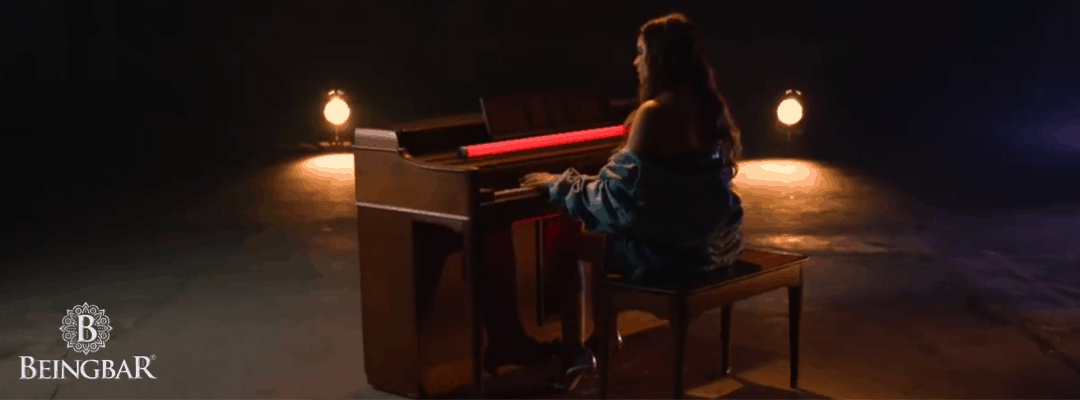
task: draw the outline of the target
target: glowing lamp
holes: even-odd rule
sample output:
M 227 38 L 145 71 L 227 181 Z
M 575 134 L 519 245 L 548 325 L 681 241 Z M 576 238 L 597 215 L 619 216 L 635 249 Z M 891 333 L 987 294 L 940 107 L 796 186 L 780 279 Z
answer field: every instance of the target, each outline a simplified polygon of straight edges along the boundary
M 340 125 L 347 121 L 350 114 L 350 110 L 346 102 L 336 95 L 325 105 L 324 110 L 324 116 L 329 122 L 335 125 Z
M 459 157 L 466 159 L 539 149 L 564 145 L 594 141 L 619 137 L 628 134 L 628 127 L 621 125 L 615 126 L 541 136 L 460 147 L 459 148 Z
M 803 117 L 803 110 L 802 106 L 796 98 L 787 98 L 780 103 L 777 109 L 777 116 L 780 122 L 789 126 L 799 123 Z

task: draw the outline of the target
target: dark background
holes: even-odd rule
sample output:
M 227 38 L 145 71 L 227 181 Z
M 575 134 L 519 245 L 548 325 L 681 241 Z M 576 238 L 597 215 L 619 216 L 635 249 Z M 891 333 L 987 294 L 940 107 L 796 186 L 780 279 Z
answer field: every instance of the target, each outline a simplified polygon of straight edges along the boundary
M 588 85 L 600 86 L 616 97 L 634 95 L 633 56 L 637 30 L 644 21 L 668 11 L 683 11 L 696 21 L 709 45 L 722 87 L 745 134 L 748 156 L 797 156 L 846 164 L 884 177 L 914 192 L 943 195 L 979 207 L 1075 201 L 1080 172 L 1080 1 L 1028 1 L 838 2 L 758 0 L 634 2 L 616 1 L 413 1 L 407 0 L 214 2 L 4 1 L 2 12 L 4 120 L 6 198 L 15 199 L 6 219 L 15 246 L 29 229 L 94 231 L 125 217 L 122 210 L 143 210 L 147 216 L 212 190 L 253 163 L 273 161 L 290 153 L 281 146 L 327 139 L 330 134 L 320 113 L 328 89 L 344 88 L 363 124 L 379 124 L 439 115 L 477 112 L 481 94 Z M 773 130 L 775 98 L 787 88 L 801 89 L 807 96 L 808 130 L 794 142 L 783 142 Z

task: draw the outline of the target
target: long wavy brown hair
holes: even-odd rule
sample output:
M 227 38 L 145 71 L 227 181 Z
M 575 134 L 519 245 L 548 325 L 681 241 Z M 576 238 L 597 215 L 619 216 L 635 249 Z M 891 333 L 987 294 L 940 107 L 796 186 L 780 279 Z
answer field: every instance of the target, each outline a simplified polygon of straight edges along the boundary
M 643 61 L 645 66 L 645 75 L 639 84 L 639 100 L 642 104 L 667 91 L 679 88 L 689 88 L 697 99 L 701 126 L 706 129 L 707 139 L 718 146 L 727 165 L 734 171 L 738 168 L 735 161 L 742 153 L 741 133 L 730 113 L 725 99 L 719 91 L 714 72 L 691 21 L 682 13 L 673 13 L 649 21 L 640 28 L 640 36 L 645 46 Z

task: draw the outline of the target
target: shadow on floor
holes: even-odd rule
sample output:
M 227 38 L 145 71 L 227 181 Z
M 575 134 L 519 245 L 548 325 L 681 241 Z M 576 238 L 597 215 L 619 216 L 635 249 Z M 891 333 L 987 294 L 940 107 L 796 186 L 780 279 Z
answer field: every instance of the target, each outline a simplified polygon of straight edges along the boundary
M 688 398 L 821 399 L 829 399 L 825 396 L 802 390 L 787 389 L 787 349 L 767 351 L 736 345 L 732 349 L 733 376 L 722 378 L 719 373 L 719 324 L 717 315 L 707 314 L 691 327 L 690 342 L 684 366 L 685 385 Z M 666 325 L 626 338 L 625 348 L 614 360 L 609 398 L 671 398 L 670 389 L 673 375 L 670 352 L 672 339 L 671 332 Z M 559 393 L 546 387 L 547 376 L 556 369 L 554 359 L 549 365 L 518 369 L 499 376 L 487 384 L 487 398 L 548 398 L 555 399 L 596 398 L 595 378 L 586 378 L 572 393 Z M 752 379 L 744 378 L 744 373 L 756 377 Z M 777 365 L 785 366 L 781 372 Z

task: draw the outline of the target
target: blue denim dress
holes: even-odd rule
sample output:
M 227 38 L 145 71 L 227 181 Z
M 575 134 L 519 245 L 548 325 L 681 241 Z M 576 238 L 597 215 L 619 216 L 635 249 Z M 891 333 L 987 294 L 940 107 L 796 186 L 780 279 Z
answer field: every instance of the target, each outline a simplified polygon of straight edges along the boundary
M 672 162 L 660 160 L 646 161 L 626 148 L 614 155 L 597 176 L 583 175 L 573 169 L 568 169 L 549 185 L 549 201 L 570 216 L 583 222 L 584 228 L 599 233 L 607 234 L 607 269 L 632 282 L 655 279 L 678 279 L 717 269 L 732 264 L 743 249 L 741 234 L 743 215 L 741 200 L 731 189 L 732 170 L 725 166 L 719 152 L 685 157 Z

